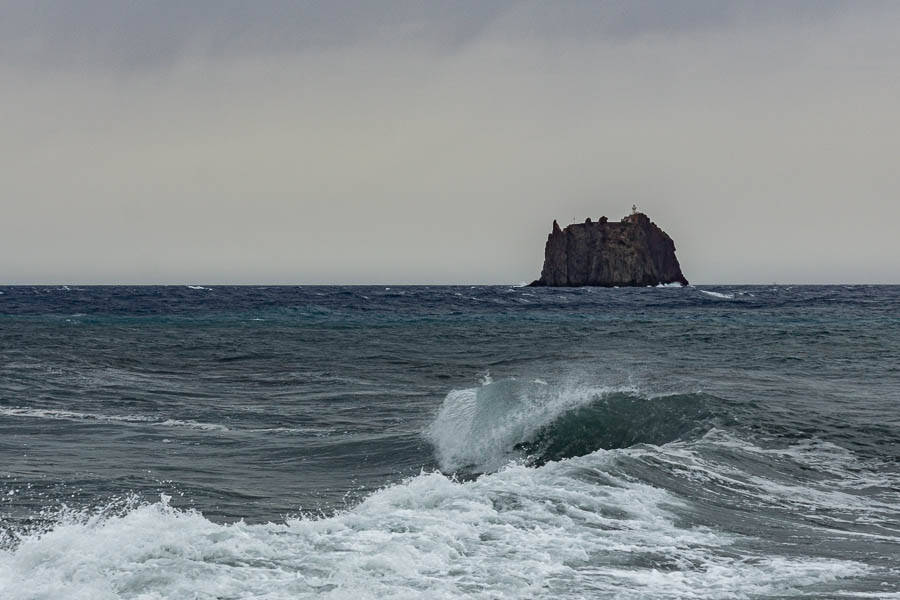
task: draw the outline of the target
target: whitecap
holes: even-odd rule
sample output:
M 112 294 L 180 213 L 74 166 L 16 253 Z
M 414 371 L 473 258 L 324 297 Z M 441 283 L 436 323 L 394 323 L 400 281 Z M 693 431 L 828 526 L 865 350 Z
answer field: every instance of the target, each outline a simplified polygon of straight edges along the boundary
M 715 298 L 726 299 L 734 299 L 734 293 L 723 293 L 712 291 L 702 290 L 698 290 L 699 292 Z
M 537 383 L 512 380 L 493 381 L 488 372 L 481 381 L 481 387 L 450 391 L 434 419 L 424 432 L 424 436 L 434 447 L 441 469 L 445 471 L 472 470 L 478 472 L 491 472 L 522 456 L 514 448 L 518 443 L 528 441 L 544 427 L 563 414 L 577 407 L 595 402 L 598 397 L 614 392 L 635 392 L 634 387 L 555 387 Z
M 599 453 L 534 469 L 517 465 L 463 484 L 437 473 L 425 473 L 374 493 L 353 509 L 325 518 L 294 518 L 283 523 L 249 524 L 242 521 L 225 525 L 213 523 L 197 511 L 174 509 L 165 495 L 156 503 L 84 513 L 64 513 L 47 531 L 23 535 L 13 548 L 0 549 L 0 595 L 4 600 L 126 598 L 166 599 L 171 598 L 367 599 L 378 598 L 555 598 L 621 597 L 646 599 L 780 597 L 806 587 L 866 573 L 866 566 L 847 560 L 741 554 L 738 537 L 700 527 L 684 527 L 673 512 L 682 502 L 662 489 L 617 476 L 611 464 L 614 453 Z

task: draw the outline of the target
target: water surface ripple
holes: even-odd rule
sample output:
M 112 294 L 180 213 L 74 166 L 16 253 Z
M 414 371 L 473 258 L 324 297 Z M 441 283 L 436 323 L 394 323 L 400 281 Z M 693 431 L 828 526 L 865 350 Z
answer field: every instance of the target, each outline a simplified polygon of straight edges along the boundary
M 0 287 L 0 597 L 12 600 L 47 598 L 788 598 L 900 598 L 900 286 L 711 286 L 623 289 L 463 286 L 269 287 L 245 286 L 89 287 L 71 286 Z

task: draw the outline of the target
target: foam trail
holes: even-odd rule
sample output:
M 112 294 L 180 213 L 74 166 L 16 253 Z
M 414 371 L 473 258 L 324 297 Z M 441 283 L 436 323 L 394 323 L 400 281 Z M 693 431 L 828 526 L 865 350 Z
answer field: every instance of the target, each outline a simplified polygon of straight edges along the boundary
M 734 294 L 715 292 L 716 291 L 698 290 L 699 292 L 704 294 L 715 298 L 726 299 L 734 299 Z
M 143 424 L 151 426 L 180 427 L 209 431 L 229 431 L 228 427 L 219 424 L 199 422 L 194 420 L 170 419 L 161 419 L 157 417 L 142 415 L 112 415 L 93 413 L 87 413 L 58 409 L 46 409 L 15 407 L 1 407 L 0 416 L 73 421 L 90 421 L 110 423 L 133 424 Z

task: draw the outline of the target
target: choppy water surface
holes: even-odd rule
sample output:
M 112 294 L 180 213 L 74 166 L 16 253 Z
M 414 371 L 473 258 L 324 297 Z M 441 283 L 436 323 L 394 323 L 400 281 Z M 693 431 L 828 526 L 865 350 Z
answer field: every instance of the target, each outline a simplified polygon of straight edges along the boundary
M 449 598 L 900 598 L 900 286 L 796 286 L 582 289 L 494 287 L 63 287 L 0 287 L 0 599 Z

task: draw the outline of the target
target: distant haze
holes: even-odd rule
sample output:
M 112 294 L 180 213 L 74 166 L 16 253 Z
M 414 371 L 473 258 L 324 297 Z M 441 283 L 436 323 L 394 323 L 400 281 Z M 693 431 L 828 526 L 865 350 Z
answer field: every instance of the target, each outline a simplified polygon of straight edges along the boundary
M 297 2 L 80 0 L 0 2 L 0 283 L 393 283 L 519 283 L 538 277 L 551 222 L 624 217 L 634 203 L 674 238 L 685 276 L 695 283 L 900 283 L 900 2 L 563 1 L 559 2 Z

